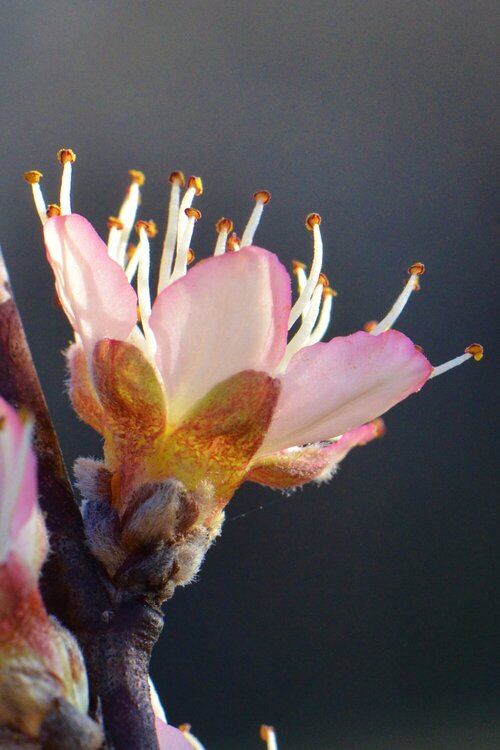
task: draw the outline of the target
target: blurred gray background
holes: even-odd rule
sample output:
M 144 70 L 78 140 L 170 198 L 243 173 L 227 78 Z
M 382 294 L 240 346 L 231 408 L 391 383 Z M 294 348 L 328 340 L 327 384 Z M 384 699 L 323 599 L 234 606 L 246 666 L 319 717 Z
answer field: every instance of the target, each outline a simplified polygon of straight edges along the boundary
M 327 252 L 325 271 L 338 292 L 331 335 L 350 333 L 388 310 L 412 261 L 425 261 L 428 273 L 399 324 L 437 364 L 461 352 L 472 340 L 484 343 L 487 356 L 431 383 L 387 416 L 387 437 L 351 454 L 332 483 L 284 497 L 247 484 L 229 506 L 223 536 L 209 553 L 198 583 L 177 593 L 166 609 L 166 628 L 154 656 L 153 673 L 172 723 L 189 721 L 210 750 L 247 750 L 260 747 L 257 731 L 261 722 L 273 723 L 279 730 L 280 750 L 478 750 L 500 746 L 499 693 L 496 671 L 497 495 L 494 406 L 498 389 L 493 364 L 497 259 L 494 234 L 497 78 L 494 68 L 499 17 L 493 0 L 400 0 L 206 2 L 1 0 L 1 237 L 39 371 L 69 464 L 79 455 L 100 455 L 99 440 L 71 414 L 64 389 L 63 350 L 71 334 L 63 316 L 52 304 L 53 286 L 23 170 L 40 168 L 47 200 L 57 200 L 59 172 L 55 151 L 70 146 L 77 154 L 72 205 L 104 233 L 106 217 L 117 212 L 131 166 L 147 172 L 142 217 L 163 220 L 168 173 L 175 168 L 203 176 L 206 191 L 197 204 L 204 213 L 192 245 L 200 257 L 213 247 L 215 220 L 229 214 L 241 229 L 249 213 L 254 189 L 268 188 L 274 195 L 256 239 L 287 261 L 310 258 L 310 237 L 302 223 L 309 210 L 321 212 Z

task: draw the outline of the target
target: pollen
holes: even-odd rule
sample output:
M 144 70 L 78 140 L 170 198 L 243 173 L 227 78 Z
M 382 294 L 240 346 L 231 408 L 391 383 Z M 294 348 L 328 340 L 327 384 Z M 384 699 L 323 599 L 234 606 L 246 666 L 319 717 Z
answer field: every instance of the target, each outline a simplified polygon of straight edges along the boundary
M 254 193 L 253 197 L 256 202 L 261 202 L 264 206 L 268 204 L 271 198 L 271 194 L 269 191 L 265 190 L 261 190 Z
M 124 226 L 122 221 L 118 218 L 111 215 L 108 219 L 107 224 L 107 228 L 110 229 L 115 228 L 121 231 L 121 229 L 122 231 Z
M 169 176 L 169 182 L 172 184 L 177 184 L 181 187 L 185 187 L 185 177 L 183 172 L 181 171 L 173 171 Z
M 479 361 L 483 358 L 484 354 L 484 350 L 482 345 L 478 343 L 474 343 L 465 348 L 465 353 L 471 355 L 475 361 Z
M 73 150 L 68 148 L 61 148 L 57 153 L 57 157 L 61 164 L 63 165 L 67 163 L 74 163 L 76 160 L 76 156 Z
M 156 236 L 158 232 L 157 226 L 153 220 L 146 221 L 144 220 L 140 220 L 136 222 L 135 227 L 136 232 L 139 234 L 142 227 L 145 231 L 148 238 L 152 238 Z
M 60 216 L 61 214 L 61 209 L 59 205 L 57 204 L 48 204 L 46 213 L 48 218 L 51 218 L 55 216 Z
M 215 225 L 216 232 L 219 233 L 223 231 L 227 232 L 228 234 L 233 231 L 233 223 L 231 219 L 224 217 L 222 217 Z
M 379 322 L 375 320 L 371 320 L 366 322 L 363 326 L 363 330 L 368 333 L 370 333 L 377 327 L 378 323 Z
M 134 169 L 130 169 L 128 172 L 129 176 L 132 178 L 132 182 L 137 184 L 141 187 L 144 185 L 145 181 L 145 175 L 142 171 Z
M 202 216 L 201 211 L 197 209 L 192 207 L 187 207 L 184 212 L 185 214 L 188 218 L 192 218 L 196 221 L 198 221 Z
M 230 236 L 228 237 L 227 242 L 227 250 L 231 252 L 235 252 L 235 251 L 239 250 L 241 244 L 241 240 L 235 232 L 232 232 Z
M 305 225 L 308 230 L 311 231 L 313 230 L 314 226 L 319 226 L 321 223 L 321 216 L 317 213 L 311 213 L 306 216 Z
M 203 184 L 201 178 L 198 176 L 191 176 L 188 180 L 188 188 L 195 188 L 195 196 L 200 196 L 203 192 Z
M 40 171 L 36 170 L 32 170 L 25 172 L 23 176 L 25 181 L 29 184 L 33 185 L 39 183 L 43 175 Z

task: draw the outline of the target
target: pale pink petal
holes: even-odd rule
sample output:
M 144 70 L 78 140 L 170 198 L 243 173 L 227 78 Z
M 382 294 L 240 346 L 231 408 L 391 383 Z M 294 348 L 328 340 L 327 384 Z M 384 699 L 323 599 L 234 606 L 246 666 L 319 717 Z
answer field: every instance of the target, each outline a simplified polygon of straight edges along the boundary
M 156 718 L 155 724 L 160 750 L 193 750 L 191 743 L 187 741 L 180 730 L 172 726 L 168 725 L 159 718 Z
M 149 322 L 158 344 L 157 362 L 165 383 L 170 422 L 174 423 L 216 384 L 243 370 L 273 371 L 284 353 L 291 296 L 289 275 L 275 255 L 261 248 L 250 246 L 241 251 L 203 260 L 190 269 L 186 275 L 164 290 L 156 300 Z
M 422 387 L 432 372 L 432 366 L 407 337 L 392 329 L 375 337 L 361 331 L 347 337 L 340 337 L 302 349 L 292 359 L 283 377 L 282 389 L 271 426 L 258 455 L 263 455 L 296 445 L 326 440 L 346 432 L 381 415 L 394 405 Z
M 49 219 L 44 226 L 44 233 L 47 255 L 55 276 L 57 292 L 65 312 L 74 330 L 81 336 L 85 349 L 89 353 L 97 341 L 106 337 L 125 341 L 136 323 L 137 296 L 120 265 L 110 258 L 105 244 L 85 218 L 72 214 Z

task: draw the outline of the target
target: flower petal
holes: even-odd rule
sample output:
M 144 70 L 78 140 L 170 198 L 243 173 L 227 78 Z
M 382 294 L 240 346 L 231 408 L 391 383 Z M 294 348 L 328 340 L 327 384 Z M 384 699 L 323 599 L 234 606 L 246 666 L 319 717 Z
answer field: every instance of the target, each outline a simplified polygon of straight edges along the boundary
M 159 744 L 160 750 L 193 750 L 192 744 L 186 739 L 180 730 L 172 726 L 168 725 L 159 718 L 156 718 L 155 723 L 157 737 Z
M 279 394 L 279 381 L 262 372 L 246 371 L 237 374 L 218 384 L 194 406 L 176 431 L 167 438 L 162 452 L 155 456 L 155 467 L 151 468 L 150 480 L 160 480 L 173 476 L 184 484 L 189 491 L 194 491 L 202 484 L 207 481 L 215 487 L 219 509 L 225 505 L 244 478 L 249 462 L 259 447 L 268 428 Z
M 122 268 L 109 257 L 106 246 L 88 221 L 81 216 L 70 214 L 49 219 L 44 226 L 44 233 L 47 255 L 56 279 L 56 289 L 65 312 L 75 332 L 81 336 L 85 349 L 89 354 L 97 340 L 107 337 L 126 340 L 137 321 L 137 297 Z
M 259 455 L 265 455 L 296 445 L 330 439 L 381 415 L 394 405 L 422 387 L 432 372 L 432 366 L 407 337 L 392 329 L 375 337 L 362 331 L 347 337 L 340 337 L 302 349 L 292 359 L 283 377 L 281 393 L 273 420 Z
M 246 476 L 246 481 L 251 481 L 278 489 L 286 489 L 296 487 L 312 481 L 321 482 L 330 479 L 338 465 L 353 447 L 364 445 L 383 434 L 383 421 L 379 419 L 347 432 L 337 441 L 330 443 L 317 443 L 302 447 L 295 447 L 256 459 L 252 464 L 250 470 Z
M 169 407 L 169 422 L 176 423 L 205 394 L 218 383 L 241 371 L 249 369 L 272 372 L 281 359 L 286 345 L 287 323 L 290 307 L 290 279 L 285 269 L 274 254 L 260 248 L 249 246 L 241 251 L 203 260 L 190 269 L 186 275 L 165 289 L 156 300 L 150 320 L 158 345 L 157 362 L 165 384 Z

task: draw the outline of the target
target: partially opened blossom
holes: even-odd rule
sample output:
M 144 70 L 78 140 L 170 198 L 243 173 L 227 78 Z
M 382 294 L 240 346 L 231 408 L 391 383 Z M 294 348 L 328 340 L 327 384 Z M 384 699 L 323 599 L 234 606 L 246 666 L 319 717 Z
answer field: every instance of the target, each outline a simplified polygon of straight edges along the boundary
M 388 315 L 371 329 L 323 342 L 328 327 L 335 293 L 321 272 L 323 252 L 319 214 L 309 214 L 305 225 L 313 235 L 314 253 L 309 272 L 303 263 L 294 264 L 299 293 L 293 302 L 290 276 L 275 254 L 254 244 L 254 235 L 270 193 L 256 192 L 255 207 L 240 240 L 232 231 L 232 222 L 225 218 L 218 222 L 214 255 L 196 262 L 190 247 L 194 226 L 202 215 L 191 204 L 202 191 L 201 179 L 174 172 L 156 296 L 152 301 L 149 276 L 150 242 L 157 232 L 153 222 L 136 221 L 143 175 L 133 170 L 132 182 L 118 217 L 110 218 L 108 243 L 104 242 L 85 218 L 72 213 L 69 186 L 74 154 L 67 149 L 59 153 L 64 168 L 59 207 L 45 208 L 38 171 L 27 173 L 44 228 L 47 256 L 54 272 L 58 296 L 75 333 L 75 342 L 68 350 L 71 399 L 79 416 L 104 436 L 104 465 L 80 463 L 78 476 L 85 496 L 106 499 L 116 512 L 123 539 L 131 546 L 157 538 L 186 539 L 197 528 L 208 543 L 219 532 L 223 509 L 239 485 L 246 479 L 282 489 L 329 478 L 352 446 L 363 445 L 383 433 L 379 415 L 421 388 L 430 377 L 482 352 L 478 344 L 468 348 L 462 356 L 435 369 L 407 337 L 392 327 L 425 270 L 421 262 L 411 265 L 407 284 Z M 138 246 L 129 245 L 134 222 L 138 235 Z M 116 569 L 120 559 L 105 562 Z
M 64 698 L 77 709 L 86 712 L 88 703 L 86 673 L 78 647 L 68 632 L 46 613 L 38 587 L 38 577 L 48 549 L 47 535 L 37 501 L 36 462 L 31 446 L 32 424 L 27 416 L 18 414 L 4 400 L 0 398 L 0 727 L 7 726 L 18 730 L 31 737 L 37 737 L 41 723 L 55 698 Z

